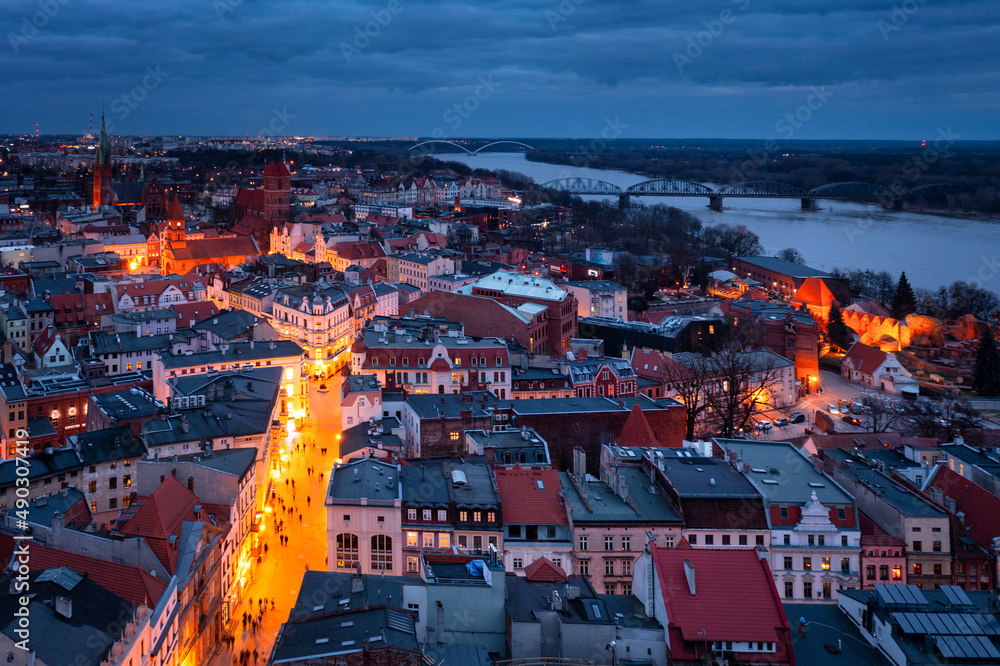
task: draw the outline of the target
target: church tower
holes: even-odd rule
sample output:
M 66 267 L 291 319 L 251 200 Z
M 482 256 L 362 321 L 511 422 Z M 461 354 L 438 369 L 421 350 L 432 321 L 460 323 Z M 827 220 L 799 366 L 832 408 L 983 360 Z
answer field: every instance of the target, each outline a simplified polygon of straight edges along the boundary
M 185 219 L 178 196 L 175 195 L 168 214 L 166 225 L 163 236 L 165 241 L 175 248 L 186 246 L 186 228 Z
M 290 173 L 283 162 L 272 162 L 267 165 L 263 173 L 264 204 L 263 209 L 264 219 L 271 228 L 289 220 L 290 208 Z
M 112 186 L 112 168 L 110 162 L 110 149 L 107 138 L 104 116 L 102 112 L 100 136 L 95 158 L 93 192 L 93 206 L 96 210 L 102 206 L 112 206 L 114 202 L 114 194 Z

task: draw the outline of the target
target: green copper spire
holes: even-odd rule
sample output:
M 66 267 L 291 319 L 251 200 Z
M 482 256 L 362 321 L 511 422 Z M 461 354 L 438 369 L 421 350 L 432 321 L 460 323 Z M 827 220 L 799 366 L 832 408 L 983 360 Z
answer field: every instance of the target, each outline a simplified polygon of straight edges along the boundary
M 110 150 L 109 150 L 106 131 L 104 114 L 102 109 L 101 125 L 99 142 L 96 153 L 96 163 L 97 165 L 109 163 Z

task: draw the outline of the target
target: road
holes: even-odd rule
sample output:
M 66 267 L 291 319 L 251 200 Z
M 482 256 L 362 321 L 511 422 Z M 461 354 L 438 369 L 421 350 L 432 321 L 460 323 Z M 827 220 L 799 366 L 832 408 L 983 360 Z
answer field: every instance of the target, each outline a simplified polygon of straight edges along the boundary
M 327 556 L 325 498 L 326 487 L 334 461 L 340 456 L 337 437 L 341 430 L 340 398 L 341 376 L 324 381 L 330 390 L 325 393 L 318 392 L 319 382 L 310 382 L 310 423 L 301 430 L 290 436 L 293 444 L 287 463 L 276 485 L 276 498 L 271 512 L 266 514 L 264 536 L 267 551 L 257 568 L 242 605 L 233 611 L 236 641 L 232 650 L 224 645 L 209 663 L 215 666 L 230 666 L 243 649 L 258 650 L 258 664 L 266 663 L 281 623 L 286 620 L 299 592 L 303 575 L 307 569 L 325 570 Z M 266 612 L 256 634 L 242 628 L 243 612 L 257 614 L 258 600 L 263 598 L 274 600 L 274 610 Z M 288 546 L 281 546 L 276 529 L 276 520 L 284 520 L 283 534 L 288 540 Z M 326 456 L 320 453 L 322 446 L 327 448 Z M 309 467 L 315 468 L 311 475 L 306 471 Z M 294 451 L 294 446 L 304 447 Z
M 753 439 L 777 441 L 804 436 L 806 428 L 815 431 L 815 410 L 827 412 L 830 404 L 837 404 L 840 399 L 848 401 L 856 397 L 860 399 L 876 391 L 846 382 L 840 374 L 829 370 L 821 369 L 820 379 L 823 393 L 813 393 L 800 398 L 795 406 L 767 411 L 759 420 L 767 419 L 773 423 L 776 418 L 786 417 L 795 412 L 802 412 L 806 418 L 805 423 L 791 425 L 781 428 L 776 427 L 766 433 L 754 433 Z M 863 428 L 851 425 L 841 420 L 840 416 L 832 416 L 838 433 L 863 433 L 868 431 Z

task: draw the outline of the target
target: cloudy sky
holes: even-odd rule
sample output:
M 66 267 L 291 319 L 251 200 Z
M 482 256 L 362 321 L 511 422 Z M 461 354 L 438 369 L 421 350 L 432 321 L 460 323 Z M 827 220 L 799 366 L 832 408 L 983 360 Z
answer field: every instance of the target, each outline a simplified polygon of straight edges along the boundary
M 1000 139 L 1000 3 L 996 0 L 540 0 L 326 0 L 5 0 L 0 7 L 0 80 L 6 93 L 0 112 L 0 133 L 27 133 L 38 123 L 42 133 L 85 133 L 90 112 L 98 117 L 103 104 L 116 133 L 179 134 L 260 134 L 265 127 L 290 135 L 594 137 L 616 121 L 623 137 L 838 138 L 922 139 L 948 126 L 963 139 Z

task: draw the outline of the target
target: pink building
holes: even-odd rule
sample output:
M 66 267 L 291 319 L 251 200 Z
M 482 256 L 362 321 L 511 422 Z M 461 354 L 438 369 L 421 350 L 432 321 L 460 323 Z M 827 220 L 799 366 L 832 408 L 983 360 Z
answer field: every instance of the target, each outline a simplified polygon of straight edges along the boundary
M 861 577 L 862 589 L 874 589 L 875 584 L 907 584 L 907 572 L 905 546 L 903 541 L 884 532 L 864 514 L 860 512 L 861 540 L 862 551 L 861 558 Z

